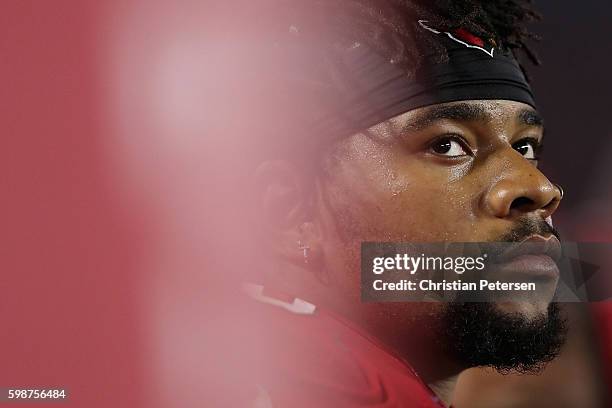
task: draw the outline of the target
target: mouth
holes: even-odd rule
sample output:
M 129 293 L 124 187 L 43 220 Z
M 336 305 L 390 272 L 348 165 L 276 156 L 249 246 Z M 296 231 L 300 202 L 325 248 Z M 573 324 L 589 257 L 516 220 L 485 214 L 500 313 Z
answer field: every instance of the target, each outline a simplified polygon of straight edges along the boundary
M 537 279 L 554 280 L 558 279 L 559 275 L 559 269 L 557 264 L 562 254 L 561 245 L 558 239 L 553 235 L 546 237 L 539 235 L 533 235 L 516 244 L 512 245 L 500 254 L 494 261 L 497 271 L 509 274 L 516 277 L 523 277 L 533 280 Z

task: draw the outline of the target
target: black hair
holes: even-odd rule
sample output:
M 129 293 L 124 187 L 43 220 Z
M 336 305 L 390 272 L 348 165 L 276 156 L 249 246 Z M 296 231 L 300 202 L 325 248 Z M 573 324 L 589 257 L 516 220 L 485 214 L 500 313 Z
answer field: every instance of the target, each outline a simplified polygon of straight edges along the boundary
M 330 0 L 316 0 L 314 1 L 301 1 L 299 6 L 293 5 L 292 15 L 288 21 L 283 21 L 284 28 L 296 22 L 295 29 L 299 29 L 301 34 L 316 33 L 317 37 L 349 45 L 356 42 L 364 44 L 405 68 L 410 73 L 418 68 L 424 48 L 438 50 L 442 61 L 446 58 L 444 47 L 429 36 L 420 36 L 421 31 L 415 29 L 418 20 L 426 20 L 439 29 L 450 32 L 461 28 L 481 38 L 494 42 L 497 46 L 513 51 L 518 58 L 526 57 L 533 64 L 539 64 L 539 60 L 529 43 L 539 37 L 528 29 L 529 23 L 541 18 L 530 0 Z

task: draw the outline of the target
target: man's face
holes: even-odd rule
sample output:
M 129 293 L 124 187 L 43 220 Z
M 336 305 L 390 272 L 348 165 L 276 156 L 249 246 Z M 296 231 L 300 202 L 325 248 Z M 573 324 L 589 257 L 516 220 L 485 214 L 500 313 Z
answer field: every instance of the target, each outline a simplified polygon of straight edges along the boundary
M 556 209 L 560 200 L 560 191 L 537 169 L 537 158 L 543 135 L 542 121 L 532 107 L 518 102 L 492 100 L 455 102 L 416 109 L 339 142 L 325 155 L 316 210 L 325 235 L 324 250 L 325 267 L 332 287 L 332 300 L 344 299 L 361 319 L 382 337 L 388 336 L 401 344 L 406 338 L 445 342 L 461 366 L 491 365 L 503 370 L 532 370 L 555 356 L 564 340 L 563 320 L 555 304 L 550 304 L 557 281 L 549 282 L 550 294 L 531 301 L 472 304 L 450 303 L 396 303 L 360 304 L 360 242 L 460 242 L 519 241 L 536 233 L 546 238 L 556 233 L 546 221 Z M 414 327 L 422 327 L 426 330 L 418 335 Z M 541 339 L 536 347 L 532 338 Z
M 476 242 L 505 240 L 522 225 L 523 234 L 551 235 L 551 230 L 545 221 L 556 209 L 560 201 L 559 190 L 537 169 L 537 158 L 543 135 L 542 121 L 536 111 L 526 104 L 500 100 L 486 101 L 462 101 L 416 109 L 340 142 L 332 148 L 325 162 L 319 211 L 331 215 L 323 218 L 333 220 L 334 238 L 325 247 L 326 260 L 340 290 L 345 290 L 349 296 L 359 296 L 359 248 L 362 241 L 397 242 Z M 498 304 L 496 308 L 506 312 L 519 312 L 527 318 L 545 315 L 551 298 L 522 304 Z

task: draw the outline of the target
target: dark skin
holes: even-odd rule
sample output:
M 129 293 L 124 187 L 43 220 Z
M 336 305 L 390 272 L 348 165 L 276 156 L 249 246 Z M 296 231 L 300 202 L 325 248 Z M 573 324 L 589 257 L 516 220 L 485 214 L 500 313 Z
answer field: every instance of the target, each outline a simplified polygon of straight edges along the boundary
M 458 373 L 465 369 L 435 348 L 427 320 L 438 313 L 443 304 L 393 303 L 361 304 L 360 299 L 359 253 L 361 241 L 424 242 L 495 241 L 512 229 L 521 218 L 541 223 L 553 214 L 560 202 L 560 191 L 537 169 L 537 146 L 543 138 L 542 120 L 529 105 L 511 101 L 493 100 L 456 102 L 416 109 L 371 128 L 368 135 L 360 133 L 338 141 L 323 154 L 321 169 L 317 176 L 304 177 L 286 161 L 264 163 L 258 171 L 259 182 L 265 186 L 262 201 L 265 213 L 274 219 L 268 235 L 273 260 L 271 282 L 280 289 L 296 294 L 314 303 L 333 309 L 360 324 L 405 357 L 444 400 L 448 402 Z M 527 320 L 545 314 L 550 298 L 530 303 L 501 303 L 496 306 L 504 312 L 520 312 Z M 304 263 L 302 251 L 296 246 L 298 241 L 310 247 L 308 264 Z

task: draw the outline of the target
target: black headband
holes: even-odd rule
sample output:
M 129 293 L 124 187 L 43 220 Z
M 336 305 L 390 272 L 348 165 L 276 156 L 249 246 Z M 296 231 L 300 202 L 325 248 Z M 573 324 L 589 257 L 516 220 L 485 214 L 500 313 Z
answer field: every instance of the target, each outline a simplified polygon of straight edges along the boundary
M 419 68 L 413 76 L 409 77 L 404 69 L 363 45 L 356 43 L 351 47 L 333 55 L 315 69 L 317 78 L 300 78 L 302 82 L 323 91 L 318 93 L 318 99 L 310 113 L 317 112 L 308 119 L 307 131 L 332 136 L 342 136 L 358 132 L 413 109 L 430 105 L 464 100 L 497 99 L 523 102 L 535 108 L 533 94 L 520 66 L 510 51 L 504 51 L 493 46 L 487 46 L 484 41 L 463 30 L 458 30 L 452 33 L 439 31 L 427 25 L 427 21 L 418 21 L 424 35 L 431 35 L 447 49 L 448 59 L 444 62 L 439 62 L 439 53 L 433 52 L 424 56 Z

